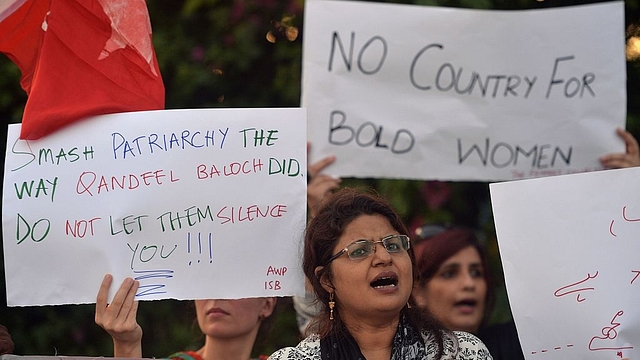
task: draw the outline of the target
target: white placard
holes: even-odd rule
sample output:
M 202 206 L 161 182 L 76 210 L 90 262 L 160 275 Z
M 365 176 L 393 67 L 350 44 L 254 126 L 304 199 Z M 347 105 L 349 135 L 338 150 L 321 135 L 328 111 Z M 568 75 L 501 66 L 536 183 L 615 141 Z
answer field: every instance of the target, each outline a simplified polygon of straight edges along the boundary
M 308 108 L 309 138 L 312 144 L 310 162 L 332 154 L 339 160 L 326 171 L 335 176 L 415 179 L 464 180 L 505 180 L 573 173 L 601 169 L 598 157 L 611 152 L 624 152 L 624 145 L 614 132 L 616 127 L 626 127 L 626 75 L 623 2 L 610 2 L 592 5 L 521 11 L 492 11 L 346 1 L 311 0 L 306 2 L 304 32 L 302 105 Z
M 215 109 L 155 111 L 105 115 L 82 121 L 37 141 L 18 140 L 20 125 L 9 125 L 3 196 L 3 238 L 8 306 L 49 305 L 94 302 L 102 277 L 108 272 L 114 275 L 115 289 L 126 276 L 140 280 L 139 300 L 164 299 L 237 298 L 259 296 L 286 296 L 305 293 L 300 258 L 306 215 L 306 110 L 292 109 Z
M 637 180 L 640 176 L 640 168 L 631 168 L 491 184 L 490 189 L 499 246 L 510 303 L 524 353 L 527 360 L 544 359 L 577 359 L 594 360 L 626 358 L 632 359 L 640 346 L 640 312 L 638 308 L 640 293 L 640 194 L 637 190 Z

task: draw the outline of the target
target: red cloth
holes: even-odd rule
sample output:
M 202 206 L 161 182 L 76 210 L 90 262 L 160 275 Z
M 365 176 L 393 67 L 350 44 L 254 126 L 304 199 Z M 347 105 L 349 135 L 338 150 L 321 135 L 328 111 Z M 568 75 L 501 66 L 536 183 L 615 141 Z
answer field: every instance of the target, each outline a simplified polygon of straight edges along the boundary
M 25 3 L 4 19 L 0 18 L 0 51 L 8 56 L 22 71 L 21 85 L 28 95 L 22 120 L 21 139 L 37 139 L 73 122 L 89 116 L 121 112 L 164 109 L 165 91 L 151 40 L 151 29 L 146 4 L 143 0 L 12 0 Z

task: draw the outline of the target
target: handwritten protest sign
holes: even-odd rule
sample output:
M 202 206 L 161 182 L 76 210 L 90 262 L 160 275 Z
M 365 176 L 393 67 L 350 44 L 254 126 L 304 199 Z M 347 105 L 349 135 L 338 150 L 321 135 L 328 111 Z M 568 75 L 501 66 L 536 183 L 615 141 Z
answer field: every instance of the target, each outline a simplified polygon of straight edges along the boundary
M 106 272 L 111 272 L 117 285 L 127 276 L 140 280 L 139 299 L 162 299 L 235 298 L 259 296 L 284 296 L 305 293 L 300 267 L 301 242 L 306 216 L 306 114 L 304 109 L 202 109 L 156 111 L 107 115 L 80 122 L 37 141 L 19 141 L 19 125 L 11 125 L 8 132 L 3 201 L 3 237 L 8 304 L 12 306 L 93 303 L 102 278 Z
M 640 168 L 624 169 L 491 184 L 490 189 L 499 246 L 509 299 L 524 353 L 527 359 L 611 359 L 627 357 L 634 360 L 632 354 L 640 349 L 640 314 L 637 303 L 640 298 L 640 238 L 640 194 L 637 190 L 637 180 L 640 176 Z
M 624 127 L 626 114 L 626 76 L 624 52 L 624 2 L 528 11 L 488 11 L 365 2 L 310 0 L 305 5 L 302 105 L 308 108 L 309 138 L 313 145 L 310 162 L 333 153 L 339 160 L 328 169 L 330 175 L 361 177 L 455 180 L 505 180 L 563 174 L 600 169 L 598 157 L 607 153 L 624 151 L 623 142 L 615 136 L 615 127 Z

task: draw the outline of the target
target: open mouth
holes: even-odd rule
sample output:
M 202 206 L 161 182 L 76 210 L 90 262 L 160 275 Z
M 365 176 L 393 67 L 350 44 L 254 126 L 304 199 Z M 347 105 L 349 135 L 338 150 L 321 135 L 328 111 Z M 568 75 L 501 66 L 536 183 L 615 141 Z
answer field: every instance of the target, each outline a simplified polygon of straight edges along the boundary
M 398 281 L 397 277 L 393 276 L 383 276 L 378 278 L 377 278 L 373 281 L 370 283 L 371 287 L 376 288 L 390 287 L 394 287 L 398 285 Z
M 477 306 L 477 301 L 472 299 L 466 299 L 455 303 L 455 306 L 460 306 L 473 307 Z

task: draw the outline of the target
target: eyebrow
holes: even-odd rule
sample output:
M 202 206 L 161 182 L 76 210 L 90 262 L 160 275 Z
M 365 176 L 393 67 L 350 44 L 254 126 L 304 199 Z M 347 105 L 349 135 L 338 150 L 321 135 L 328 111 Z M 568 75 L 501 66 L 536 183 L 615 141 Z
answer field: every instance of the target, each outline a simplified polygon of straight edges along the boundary
M 451 263 L 447 264 L 444 264 L 441 266 L 441 270 L 457 269 L 461 267 L 462 266 L 458 263 Z

